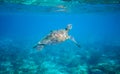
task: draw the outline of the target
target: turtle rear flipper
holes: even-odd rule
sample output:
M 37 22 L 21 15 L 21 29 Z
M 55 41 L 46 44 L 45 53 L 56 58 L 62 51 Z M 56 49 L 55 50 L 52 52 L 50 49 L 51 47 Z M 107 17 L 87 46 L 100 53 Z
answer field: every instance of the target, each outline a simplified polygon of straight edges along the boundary
M 42 50 L 45 46 L 45 44 L 38 44 L 33 47 L 34 48 L 38 50 Z

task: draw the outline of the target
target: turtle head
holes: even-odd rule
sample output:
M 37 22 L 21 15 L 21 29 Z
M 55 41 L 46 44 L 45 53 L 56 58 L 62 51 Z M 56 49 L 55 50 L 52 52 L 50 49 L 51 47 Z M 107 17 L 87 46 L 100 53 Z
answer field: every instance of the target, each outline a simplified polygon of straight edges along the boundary
M 66 28 L 64 28 L 68 31 L 72 29 L 72 24 L 68 24 Z

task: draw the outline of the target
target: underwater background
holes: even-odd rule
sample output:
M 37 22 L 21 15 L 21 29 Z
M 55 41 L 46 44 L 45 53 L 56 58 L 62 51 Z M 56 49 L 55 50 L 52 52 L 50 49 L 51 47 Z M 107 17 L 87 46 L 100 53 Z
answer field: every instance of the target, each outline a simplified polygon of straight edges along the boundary
M 0 0 L 0 74 L 120 74 L 120 5 L 120 1 L 118 0 L 108 0 L 110 1 L 104 0 L 99 1 L 95 0 L 90 0 L 92 1 L 86 0 L 24 0 Z M 50 31 L 61 29 L 64 29 L 67 25 L 68 24 L 72 24 L 72 28 L 73 27 L 69 33 L 69 35 L 73 36 L 79 44 L 80 44 L 81 48 L 79 48 L 73 43 L 69 40 L 67 40 L 64 42 L 58 44 L 46 46 L 42 51 L 39 51 L 33 48 L 34 45 L 45 36 L 50 33 Z

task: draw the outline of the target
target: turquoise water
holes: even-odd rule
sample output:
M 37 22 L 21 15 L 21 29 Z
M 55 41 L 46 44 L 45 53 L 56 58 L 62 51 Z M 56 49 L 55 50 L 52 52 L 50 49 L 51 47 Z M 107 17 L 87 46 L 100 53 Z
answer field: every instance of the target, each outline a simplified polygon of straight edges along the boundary
M 48 7 L 50 6 L 45 7 L 20 5 L 12 4 L 1 4 L 0 7 L 0 61 L 0 74 L 120 74 L 120 41 L 120 16 L 119 5 L 87 5 L 83 5 L 79 9 L 79 6 L 74 6 L 70 8 L 69 7 L 67 11 L 61 11 L 60 9 L 53 7 Z M 50 33 L 51 30 L 64 29 L 67 25 L 68 24 L 72 24 L 73 27 L 69 34 L 75 38 L 77 42 L 81 45 L 81 48 L 78 48 L 74 43 L 69 40 L 67 40 L 64 42 L 58 44 L 46 46 L 42 51 L 39 51 L 33 48 L 34 45 L 45 36 Z

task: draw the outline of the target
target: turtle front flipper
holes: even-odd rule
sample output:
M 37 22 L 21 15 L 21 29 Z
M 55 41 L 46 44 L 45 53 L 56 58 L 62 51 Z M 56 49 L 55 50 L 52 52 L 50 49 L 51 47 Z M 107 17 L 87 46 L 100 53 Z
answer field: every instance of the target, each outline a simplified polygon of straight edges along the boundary
M 33 47 L 34 48 L 38 50 L 42 50 L 45 46 L 45 44 L 38 44 Z
M 80 44 L 76 41 L 74 37 L 70 36 L 69 35 L 69 39 L 78 47 L 81 48 Z

